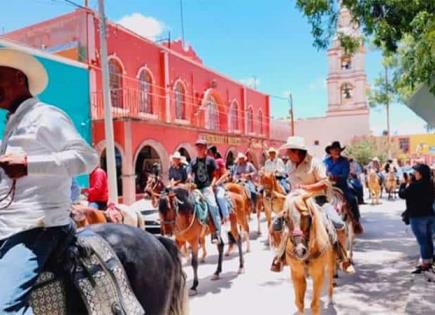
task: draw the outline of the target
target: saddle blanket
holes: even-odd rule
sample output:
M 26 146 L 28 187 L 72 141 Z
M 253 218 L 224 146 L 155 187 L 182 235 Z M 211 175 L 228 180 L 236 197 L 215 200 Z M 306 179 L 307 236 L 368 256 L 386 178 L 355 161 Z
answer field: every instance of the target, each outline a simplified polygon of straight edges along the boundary
M 125 315 L 141 315 L 145 312 L 133 293 L 123 266 L 113 250 L 107 242 L 92 231 L 86 229 L 78 232 L 75 246 L 78 250 L 72 252 L 79 253 L 78 257 L 74 257 L 74 266 L 71 276 L 74 286 L 79 292 L 89 314 L 94 315 L 120 314 Z M 68 314 L 68 308 L 66 287 L 70 287 L 65 282 L 68 276 L 58 277 L 55 272 L 50 270 L 41 274 L 31 295 L 31 306 L 35 315 L 59 315 Z

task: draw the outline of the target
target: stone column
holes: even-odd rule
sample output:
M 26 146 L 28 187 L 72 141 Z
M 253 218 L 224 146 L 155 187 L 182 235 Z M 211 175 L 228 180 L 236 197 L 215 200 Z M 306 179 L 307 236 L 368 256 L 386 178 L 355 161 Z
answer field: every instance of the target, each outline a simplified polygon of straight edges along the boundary
M 134 165 L 132 147 L 132 139 L 131 120 L 129 120 L 124 123 L 124 140 L 125 148 L 124 155 L 122 163 L 122 172 L 123 194 L 123 203 L 129 205 L 136 201 L 135 169 Z

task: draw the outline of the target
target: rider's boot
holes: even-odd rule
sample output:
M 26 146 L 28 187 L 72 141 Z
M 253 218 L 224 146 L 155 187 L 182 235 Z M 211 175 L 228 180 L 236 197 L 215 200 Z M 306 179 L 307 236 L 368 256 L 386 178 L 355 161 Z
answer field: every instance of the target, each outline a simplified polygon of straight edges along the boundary
M 343 228 L 339 230 L 336 230 L 338 242 L 336 244 L 335 248 L 339 262 L 339 265 L 342 270 L 347 273 L 355 273 L 355 270 L 352 264 L 352 262 L 346 249 L 346 243 L 347 241 L 346 232 L 344 228 Z

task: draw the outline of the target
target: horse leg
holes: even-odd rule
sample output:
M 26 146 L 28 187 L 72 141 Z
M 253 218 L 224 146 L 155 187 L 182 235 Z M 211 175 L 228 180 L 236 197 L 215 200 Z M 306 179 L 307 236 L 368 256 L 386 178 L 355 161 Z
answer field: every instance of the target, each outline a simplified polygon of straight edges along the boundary
M 196 295 L 197 293 L 197 288 L 199 283 L 198 278 L 198 243 L 200 242 L 193 242 L 195 243 L 191 243 L 192 253 L 192 259 L 191 264 L 193 269 L 194 275 L 194 277 L 193 284 L 190 290 L 190 295 Z
M 257 227 L 258 235 L 259 235 L 263 234 L 261 232 L 261 208 L 259 207 L 258 206 L 256 210 L 257 212 L 257 221 L 258 229 Z
M 211 280 L 216 280 L 220 279 L 220 274 L 222 271 L 223 254 L 224 250 L 224 246 L 223 242 L 220 242 L 217 246 L 218 251 L 219 255 L 218 258 L 218 265 L 216 270 Z
M 242 239 L 239 235 L 239 237 L 237 241 L 238 250 L 239 254 L 239 269 L 238 273 L 241 274 L 245 273 L 244 272 L 244 259 L 242 245 Z
M 207 255 L 207 251 L 206 246 L 205 236 L 202 236 L 199 241 L 200 241 L 200 245 L 202 252 L 202 256 L 200 261 L 201 263 L 205 263 Z
M 324 282 L 324 277 L 325 269 L 324 262 L 325 264 L 325 259 L 329 259 L 329 257 L 325 255 L 323 259 L 319 259 L 311 262 L 310 271 L 313 281 L 313 293 L 311 306 L 312 314 L 315 315 L 320 315 L 320 298 Z
M 327 307 L 328 306 L 333 304 L 333 298 L 334 282 L 334 278 L 336 271 L 336 255 L 334 250 L 330 250 L 328 254 L 328 303 Z
M 300 266 L 291 266 L 291 273 L 294 286 L 295 296 L 295 303 L 298 310 L 298 315 L 303 315 L 304 313 L 304 301 L 306 289 L 306 284 L 305 271 L 303 266 L 302 265 Z

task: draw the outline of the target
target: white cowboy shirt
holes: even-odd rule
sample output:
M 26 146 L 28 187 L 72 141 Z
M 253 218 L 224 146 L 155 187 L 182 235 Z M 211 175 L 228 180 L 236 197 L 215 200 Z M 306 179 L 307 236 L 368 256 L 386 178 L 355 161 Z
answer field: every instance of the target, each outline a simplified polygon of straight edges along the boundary
M 41 103 L 34 97 L 23 102 L 9 118 L 6 127 L 0 150 L 0 155 L 11 153 L 27 155 L 28 169 L 28 175 L 16 180 L 16 192 L 14 200 L 10 206 L 4 209 L 10 199 L 0 202 L 0 240 L 7 238 L 17 233 L 38 227 L 50 227 L 66 225 L 70 222 L 69 212 L 71 204 L 70 194 L 71 194 L 72 177 L 85 173 L 88 173 L 96 167 L 98 160 L 97 154 L 85 141 L 79 134 L 68 116 L 58 108 Z M 0 168 L 0 198 L 6 196 L 12 186 L 12 180 L 8 178 L 4 171 Z

